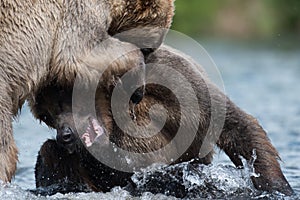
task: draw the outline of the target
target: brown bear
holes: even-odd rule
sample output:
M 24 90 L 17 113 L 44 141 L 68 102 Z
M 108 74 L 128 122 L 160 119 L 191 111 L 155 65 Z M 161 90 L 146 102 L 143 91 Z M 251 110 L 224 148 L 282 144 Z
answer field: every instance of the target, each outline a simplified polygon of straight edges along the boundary
M 111 38 L 111 36 L 130 29 L 139 28 L 145 33 L 145 29 L 154 31 L 147 31 L 147 37 L 154 39 L 145 44 L 136 43 L 146 49 L 158 47 L 165 33 L 161 28 L 169 29 L 173 14 L 173 0 L 157 0 L 153 1 L 135 0 L 100 0 L 96 1 L 86 0 L 79 0 L 61 1 L 51 0 L 42 2 L 33 0 L 1 0 L 0 5 L 0 86 L 1 93 L 0 102 L 0 179 L 5 182 L 10 181 L 16 170 L 17 155 L 18 151 L 12 133 L 12 120 L 22 106 L 25 100 L 32 96 L 39 87 L 46 84 L 50 81 L 56 80 L 61 85 L 73 84 L 74 77 L 84 77 L 88 79 L 92 72 L 85 64 L 85 58 L 89 55 L 99 53 L 94 51 L 97 46 L 101 45 L 102 41 L 111 40 L 105 45 L 114 44 L 121 49 L 123 43 Z M 143 35 L 137 31 L 134 39 L 127 38 L 134 32 L 130 31 L 125 36 L 121 34 L 117 37 L 133 42 L 142 40 L 135 38 Z M 134 65 L 140 64 L 140 59 L 127 58 Z M 150 45 L 152 41 L 156 45 Z M 127 62 L 125 57 L 123 62 Z M 157 27 L 152 29 L 148 27 Z
M 257 189 L 267 191 L 278 191 L 287 195 L 291 195 L 293 191 L 283 174 L 278 161 L 279 157 L 277 151 L 270 142 L 265 132 L 256 119 L 246 113 L 239 108 L 214 85 L 210 82 L 205 73 L 192 59 L 169 47 L 164 46 L 151 53 L 146 59 L 146 81 L 145 94 L 133 108 L 127 104 L 132 104 L 132 100 L 118 96 L 116 102 L 114 95 L 115 90 L 126 91 L 131 85 L 125 85 L 126 80 L 120 77 L 126 76 L 126 71 L 111 71 L 110 67 L 104 71 L 114 80 L 121 78 L 117 84 L 113 81 L 107 81 L 107 75 L 105 80 L 101 79 L 93 97 L 95 101 L 95 116 L 89 108 L 89 91 L 85 89 L 78 92 L 72 87 L 67 87 L 54 83 L 40 87 L 34 99 L 32 110 L 36 117 L 57 130 L 57 139 L 48 141 L 41 147 L 36 167 L 36 187 L 45 187 L 68 180 L 74 183 L 80 183 L 93 191 L 107 191 L 114 186 L 123 186 L 129 181 L 133 171 L 157 162 L 161 163 L 174 164 L 196 159 L 198 163 L 208 164 L 212 162 L 213 148 L 215 144 L 225 152 L 237 167 L 243 167 L 241 156 L 249 162 L 253 159 L 254 150 L 257 157 L 254 162 L 255 171 L 258 176 L 252 176 L 253 184 Z M 131 119 L 120 124 L 118 119 Z M 76 100 L 78 93 L 80 101 Z M 132 70 L 129 65 L 128 71 Z

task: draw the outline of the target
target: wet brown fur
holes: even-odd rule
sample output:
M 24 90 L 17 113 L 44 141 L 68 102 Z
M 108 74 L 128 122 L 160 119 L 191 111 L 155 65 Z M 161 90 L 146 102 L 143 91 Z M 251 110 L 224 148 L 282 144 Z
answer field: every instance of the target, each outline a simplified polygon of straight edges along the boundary
M 107 90 L 105 84 L 100 82 L 96 95 L 96 104 L 97 116 L 105 128 L 109 141 L 122 148 L 133 152 L 144 153 L 155 151 L 163 147 L 171 141 L 175 143 L 175 148 L 163 155 L 155 154 L 142 161 L 148 164 L 155 162 L 170 162 L 168 153 L 173 156 L 180 146 L 184 144 L 186 138 L 191 137 L 188 130 L 182 139 L 173 140 L 181 121 L 181 126 L 187 126 L 188 122 L 199 117 L 199 125 L 192 125 L 189 130 L 196 128 L 197 134 L 189 148 L 173 163 L 188 161 L 194 158 L 199 158 L 200 163 L 208 164 L 212 162 L 213 149 L 211 148 L 206 156 L 199 155 L 199 150 L 202 145 L 209 147 L 215 144 L 223 150 L 237 167 L 243 167 L 240 156 L 251 162 L 254 149 L 258 158 L 254 162 L 255 171 L 260 177 L 252 177 L 253 183 L 257 189 L 268 191 L 278 191 L 288 195 L 294 193 L 280 169 L 278 153 L 269 140 L 264 130 L 254 118 L 243 111 L 210 82 L 203 71 L 199 75 L 194 67 L 200 68 L 192 59 L 169 47 L 161 47 L 148 57 L 146 62 L 155 64 L 147 66 L 147 75 L 146 80 L 152 82 L 152 70 L 157 66 L 164 64 L 156 70 L 160 78 L 175 84 L 175 89 L 188 100 L 195 90 L 199 112 L 195 112 L 195 107 L 187 105 L 188 113 L 181 115 L 179 103 L 173 93 L 168 89 L 151 84 L 147 85 L 144 98 L 137 106 L 136 111 L 137 123 L 143 126 L 149 122 L 149 108 L 155 104 L 162 104 L 168 111 L 168 117 L 165 126 L 157 135 L 144 139 L 130 137 L 117 127 L 111 112 L 110 96 L 113 90 Z M 42 120 L 45 115 L 53 119 L 52 122 L 46 121 L 48 125 L 58 129 L 61 123 L 67 123 L 74 127 L 73 116 L 77 116 L 70 107 L 72 89 L 55 85 L 51 85 L 42 90 L 37 97 L 37 101 L 41 101 L 34 110 L 35 115 Z M 119 174 L 114 171 L 114 176 L 110 177 L 109 173 L 100 173 L 105 167 L 96 161 L 89 162 L 85 160 L 79 164 L 91 163 L 83 166 L 90 174 L 80 173 L 81 181 L 89 185 L 94 191 L 107 191 L 106 183 L 110 186 L 122 185 L 130 176 L 123 173 Z M 225 109 L 225 120 L 220 137 L 212 144 L 203 142 L 206 134 L 215 135 L 218 122 L 222 116 L 211 117 L 213 103 L 220 109 Z M 49 141 L 44 144 L 39 154 L 37 168 L 50 166 L 57 162 L 58 157 L 68 155 L 57 155 L 47 163 L 43 162 L 43 158 L 48 156 L 49 150 L 46 146 L 55 142 Z M 41 175 L 51 179 L 54 169 L 50 167 L 44 174 L 37 170 L 37 186 L 46 186 L 52 183 L 49 179 L 41 179 Z M 176 76 L 169 73 L 164 67 L 171 67 L 188 79 L 193 89 L 183 87 L 184 83 Z M 154 120 L 160 121 L 162 113 L 157 111 Z M 64 91 L 62 96 L 57 95 L 57 87 Z M 148 130 L 142 127 L 135 132 L 142 133 Z M 80 157 L 87 158 L 86 154 L 76 153 Z M 108 159 L 123 159 L 122 155 L 115 158 L 111 157 Z M 61 177 L 69 175 L 58 172 Z M 215 126 L 209 129 L 210 122 Z M 75 168 L 79 163 L 73 163 Z M 59 101 L 62 106 L 57 107 Z M 64 121 L 56 121 L 60 118 Z
M 137 24 L 141 25 L 147 17 L 147 13 L 156 13 L 156 16 L 150 16 L 154 20 L 154 27 L 161 22 L 163 27 L 168 28 L 173 14 L 173 1 L 166 0 L 150 1 L 130 0 L 126 1 L 110 0 L 50 0 L 46 1 L 26 0 L 1 0 L 0 5 L 0 88 L 1 93 L 0 102 L 0 179 L 6 182 L 10 181 L 16 170 L 17 156 L 18 151 L 12 133 L 12 120 L 22 106 L 25 100 L 33 96 L 38 87 L 54 80 L 63 85 L 72 85 L 75 77 L 83 77 L 89 81 L 93 75 L 93 70 L 85 62 L 91 55 L 100 53 L 100 51 L 94 53 L 95 47 L 99 46 L 102 42 L 108 40 L 108 45 L 113 44 L 121 48 L 123 43 L 112 38 L 109 34 L 113 35 L 132 28 L 135 28 Z M 124 18 L 120 18 L 124 13 L 128 13 L 127 9 L 136 7 L 135 12 L 130 12 L 130 17 Z M 129 60 L 133 62 L 140 62 L 139 59 L 124 58 L 121 64 L 116 64 L 117 68 Z M 132 52 L 128 57 L 142 56 L 139 52 Z M 119 6 L 116 2 L 123 2 L 126 6 Z M 153 5 L 148 10 L 147 4 Z M 108 51 L 103 53 L 108 56 Z M 154 1 L 158 5 L 154 7 Z M 118 23 L 117 27 L 114 25 Z

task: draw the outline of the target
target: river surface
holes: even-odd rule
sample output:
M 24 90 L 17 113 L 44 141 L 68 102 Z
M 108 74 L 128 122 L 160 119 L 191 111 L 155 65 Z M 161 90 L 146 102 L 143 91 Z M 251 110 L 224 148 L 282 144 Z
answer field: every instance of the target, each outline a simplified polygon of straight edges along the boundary
M 272 142 L 279 152 L 282 160 L 281 165 L 285 175 L 296 193 L 291 199 L 300 198 L 300 157 L 300 48 L 284 49 L 278 48 L 277 44 L 265 46 L 266 45 L 247 45 L 236 44 L 229 42 L 204 42 L 204 46 L 218 67 L 224 82 L 226 94 L 240 107 L 257 118 L 266 130 Z M 17 173 L 11 185 L 0 187 L 0 199 L 45 199 L 45 197 L 36 197 L 25 190 L 35 189 L 34 174 L 34 165 L 39 148 L 46 139 L 55 137 L 55 132 L 33 118 L 27 106 L 24 106 L 20 116 L 14 121 L 14 133 L 17 144 L 19 148 L 19 160 Z M 253 196 L 251 192 L 240 192 L 251 190 L 252 186 L 247 177 L 245 178 L 245 173 L 232 168 L 232 164 L 224 154 L 217 152 L 213 166 L 204 167 L 204 172 L 208 173 L 202 176 L 207 180 L 214 181 L 215 186 L 218 190 L 223 192 L 224 196 L 220 196 L 216 195 L 215 197 L 226 198 L 234 197 L 238 199 L 247 197 L 256 198 L 285 198 L 280 196 L 270 196 L 267 194 L 260 194 L 260 196 Z M 104 194 L 99 193 L 56 195 L 47 198 L 54 199 L 169 199 L 175 199 L 164 195 L 154 195 L 146 192 L 138 197 L 132 197 L 126 191 L 116 187 L 112 192 Z M 192 176 L 187 180 L 197 185 L 199 180 L 190 180 L 196 176 Z M 197 55 L 190 55 L 196 58 Z M 206 196 L 212 198 L 215 196 Z

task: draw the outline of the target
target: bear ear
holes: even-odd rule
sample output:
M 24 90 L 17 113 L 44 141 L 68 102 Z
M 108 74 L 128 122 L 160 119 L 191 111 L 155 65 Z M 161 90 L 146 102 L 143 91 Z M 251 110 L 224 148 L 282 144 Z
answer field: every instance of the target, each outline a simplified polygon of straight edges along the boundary
M 131 100 L 133 104 L 139 104 L 142 100 L 144 96 L 145 91 L 144 87 L 141 87 L 136 90 L 135 91 L 130 98 L 130 100 Z
M 80 61 L 83 68 L 87 68 L 87 71 L 89 71 L 89 83 L 99 83 L 100 80 L 103 83 L 109 88 L 110 85 L 114 85 L 116 78 L 120 78 L 125 74 L 130 71 L 136 72 L 135 74 L 141 74 L 137 72 L 144 72 L 145 68 L 144 57 L 140 49 L 134 45 L 126 42 L 123 42 L 115 38 L 109 37 L 94 48 L 84 57 Z M 145 73 L 140 79 L 144 84 Z
M 143 55 L 139 48 L 132 44 L 125 42 L 121 42 L 120 40 L 110 37 L 100 43 L 94 48 L 80 61 L 92 70 L 95 70 L 101 73 L 107 70 L 119 72 L 125 71 L 139 65 L 144 62 Z
M 143 49 L 156 49 L 160 47 L 163 42 L 168 30 L 167 28 L 163 28 L 155 26 L 145 26 L 143 27 L 133 28 L 129 30 L 125 31 L 124 31 L 113 36 L 115 38 L 117 38 L 123 41 L 136 45 L 138 48 Z

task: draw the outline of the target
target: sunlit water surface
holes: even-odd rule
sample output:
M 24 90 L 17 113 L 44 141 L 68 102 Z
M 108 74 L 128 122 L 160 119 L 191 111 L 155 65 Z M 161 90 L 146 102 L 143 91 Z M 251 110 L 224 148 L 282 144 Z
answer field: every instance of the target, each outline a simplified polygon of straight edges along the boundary
M 204 43 L 205 47 L 217 65 L 224 81 L 227 95 L 239 106 L 256 117 L 267 131 L 272 142 L 278 150 L 282 159 L 281 165 L 284 173 L 296 193 L 291 199 L 300 198 L 300 169 L 298 165 L 300 161 L 300 79 L 300 49 L 280 50 L 280 48 L 234 45 L 230 43 Z M 210 166 L 199 166 L 200 173 L 187 168 L 188 164 L 178 166 L 185 170 L 183 174 L 186 188 L 193 193 L 202 193 L 197 197 L 210 198 L 252 198 L 257 199 L 284 198 L 280 195 L 256 194 L 250 181 L 248 171 L 235 169 L 225 154 L 216 154 L 214 164 Z M 46 139 L 55 137 L 55 133 L 43 124 L 39 124 L 30 113 L 26 105 L 22 110 L 21 116 L 14 123 L 14 133 L 20 153 L 17 173 L 12 184 L 0 188 L 0 199 L 43 199 L 47 197 L 37 197 L 25 190 L 35 189 L 34 174 L 34 166 L 38 149 Z M 160 194 L 156 195 L 145 192 L 137 197 L 133 197 L 124 190 L 117 187 L 107 194 L 99 193 L 84 193 L 62 195 L 58 194 L 46 198 L 53 199 L 175 199 L 172 197 Z M 139 174 L 133 178 L 139 183 L 143 184 L 143 180 L 147 178 L 147 173 L 154 169 L 150 169 L 144 174 Z M 165 172 L 160 168 L 161 173 Z

